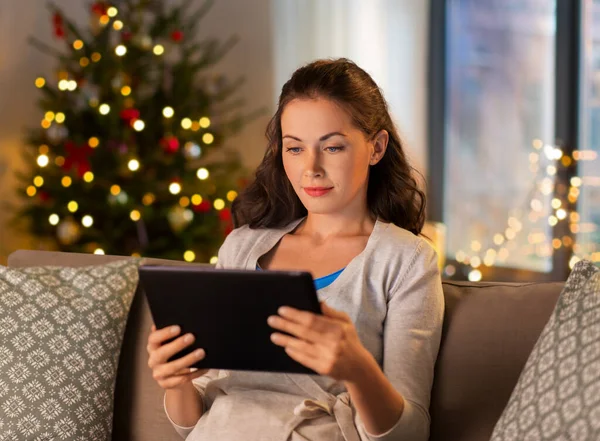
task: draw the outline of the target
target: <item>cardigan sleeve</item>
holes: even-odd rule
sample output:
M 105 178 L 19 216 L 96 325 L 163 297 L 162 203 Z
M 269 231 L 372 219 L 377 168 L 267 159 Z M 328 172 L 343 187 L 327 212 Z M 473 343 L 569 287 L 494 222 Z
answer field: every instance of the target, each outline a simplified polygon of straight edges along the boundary
M 367 432 L 357 412 L 355 422 L 363 441 L 427 441 L 429 436 L 430 422 L 429 407 L 434 374 L 434 369 L 440 345 L 444 311 L 444 299 L 436 252 L 425 240 L 420 239 L 410 260 L 392 286 L 387 299 L 387 312 L 383 329 L 383 371 L 396 390 L 403 396 L 405 405 L 403 412 L 394 426 L 384 434 L 374 435 Z

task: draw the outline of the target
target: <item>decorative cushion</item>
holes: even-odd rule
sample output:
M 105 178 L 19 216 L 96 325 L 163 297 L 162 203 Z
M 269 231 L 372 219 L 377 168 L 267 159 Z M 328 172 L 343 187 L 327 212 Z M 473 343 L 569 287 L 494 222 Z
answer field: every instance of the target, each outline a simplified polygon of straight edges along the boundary
M 590 262 L 583 260 L 575 265 L 560 295 L 554 310 L 533 349 L 506 407 L 494 429 L 491 441 L 532 441 L 536 440 L 587 441 L 596 441 L 600 439 L 600 270 Z
M 17 269 L 0 266 L 0 440 L 109 440 L 111 436 L 113 408 L 113 396 L 118 362 L 126 321 L 133 296 L 137 287 L 139 259 L 126 259 L 107 264 L 76 268 L 51 266 L 30 267 Z

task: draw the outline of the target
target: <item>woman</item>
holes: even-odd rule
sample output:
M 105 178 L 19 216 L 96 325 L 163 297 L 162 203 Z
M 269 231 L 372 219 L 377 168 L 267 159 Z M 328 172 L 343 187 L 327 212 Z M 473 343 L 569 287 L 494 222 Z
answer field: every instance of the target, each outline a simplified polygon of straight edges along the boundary
M 386 440 L 427 441 L 429 432 L 429 404 L 435 364 L 440 342 L 444 305 L 436 254 L 430 245 L 419 236 L 424 222 L 425 195 L 418 189 L 381 91 L 366 72 L 346 59 L 317 61 L 298 69 L 283 87 L 277 111 L 267 128 L 268 148 L 253 183 L 233 202 L 235 228 L 219 250 L 217 267 L 228 268 L 310 271 L 314 277 L 324 316 L 285 308 L 267 322 L 273 327 L 272 343 L 284 347 L 289 356 L 322 376 L 210 370 L 196 371 L 188 367 L 205 356 L 202 350 L 171 362 L 165 360 L 193 342 L 193 336 L 182 336 L 165 345 L 161 344 L 180 332 L 178 327 L 153 329 L 148 342 L 149 364 L 159 385 L 165 389 L 165 411 L 178 433 L 189 440 L 233 441 L 244 440 Z

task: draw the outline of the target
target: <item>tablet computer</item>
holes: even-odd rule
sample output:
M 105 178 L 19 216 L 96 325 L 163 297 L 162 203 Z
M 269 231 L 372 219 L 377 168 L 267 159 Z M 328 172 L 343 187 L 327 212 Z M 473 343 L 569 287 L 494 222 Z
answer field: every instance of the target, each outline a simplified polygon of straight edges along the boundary
M 141 286 L 147 298 L 152 316 L 157 329 L 172 325 L 179 325 L 182 331 L 176 338 L 189 332 L 194 333 L 195 342 L 172 357 L 169 361 L 185 355 L 199 348 L 203 348 L 206 354 L 204 359 L 192 365 L 200 369 L 208 368 L 221 369 L 316 374 L 316 372 L 293 360 L 282 347 L 276 345 L 269 339 L 272 332 L 279 332 L 267 324 L 267 318 L 271 315 L 276 315 L 279 307 L 286 306 L 321 314 L 321 310 L 312 276 L 309 272 L 293 271 L 265 271 L 221 269 L 192 266 L 142 266 L 138 269 Z

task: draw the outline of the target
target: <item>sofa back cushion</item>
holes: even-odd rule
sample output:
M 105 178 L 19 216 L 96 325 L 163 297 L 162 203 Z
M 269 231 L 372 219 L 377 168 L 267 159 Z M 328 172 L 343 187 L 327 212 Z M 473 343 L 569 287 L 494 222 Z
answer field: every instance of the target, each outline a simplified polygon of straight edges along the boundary
M 127 323 L 119 361 L 114 398 L 114 407 L 112 439 L 122 441 L 180 440 L 164 413 L 163 402 L 164 390 L 160 388 L 152 377 L 151 370 L 147 367 L 148 356 L 146 348 L 152 320 L 143 292 L 138 287 L 134 296 Z M 113 256 L 85 254 L 20 250 L 10 255 L 8 263 L 10 267 L 48 265 L 69 266 L 73 267 L 91 265 L 96 265 L 129 258 L 125 256 Z M 185 262 L 156 259 L 143 259 L 142 264 L 191 265 Z
M 520 283 L 454 282 L 443 282 L 446 305 L 442 342 L 437 362 L 430 410 L 432 418 L 430 441 L 488 441 L 495 425 L 507 402 L 530 353 L 553 309 L 564 283 Z

